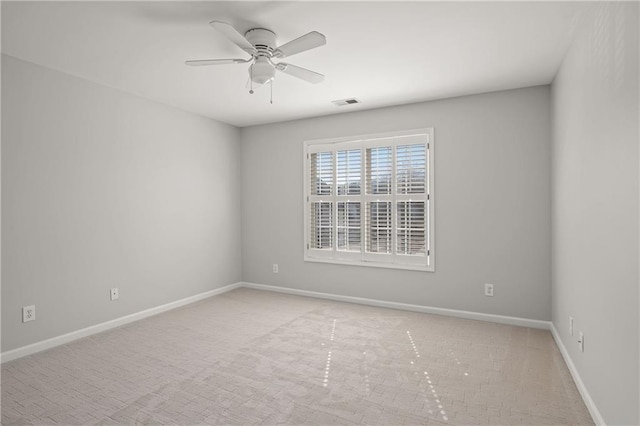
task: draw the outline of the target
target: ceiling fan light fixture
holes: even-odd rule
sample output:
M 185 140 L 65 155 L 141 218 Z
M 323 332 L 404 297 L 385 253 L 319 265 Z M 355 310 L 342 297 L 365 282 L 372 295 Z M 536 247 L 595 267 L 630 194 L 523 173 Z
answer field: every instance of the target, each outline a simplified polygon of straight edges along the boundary
M 275 67 L 270 63 L 266 57 L 258 57 L 255 61 L 249 68 L 249 74 L 252 81 L 257 84 L 264 84 L 274 79 L 275 75 Z

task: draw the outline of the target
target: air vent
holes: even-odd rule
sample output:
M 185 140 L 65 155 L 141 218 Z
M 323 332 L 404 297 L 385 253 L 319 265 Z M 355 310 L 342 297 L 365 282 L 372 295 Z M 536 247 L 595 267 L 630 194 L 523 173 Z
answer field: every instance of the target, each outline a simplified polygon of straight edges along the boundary
M 350 105 L 357 104 L 361 103 L 361 101 L 355 98 L 347 98 L 349 99 L 335 100 L 331 102 L 335 104 L 335 105 L 340 106 Z

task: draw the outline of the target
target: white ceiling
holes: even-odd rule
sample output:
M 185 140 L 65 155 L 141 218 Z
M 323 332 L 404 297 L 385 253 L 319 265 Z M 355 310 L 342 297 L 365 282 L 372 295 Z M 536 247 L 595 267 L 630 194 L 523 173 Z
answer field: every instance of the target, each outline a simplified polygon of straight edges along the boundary
M 2 53 L 238 126 L 244 126 L 478 93 L 551 83 L 570 41 L 579 14 L 586 4 L 582 2 L 248 2 L 241 1 L 209 2 L 10 2 L 2 1 Z M 328 45 L 285 59 L 291 63 L 325 74 L 325 81 L 315 86 L 279 72 L 274 83 L 274 104 L 269 104 L 269 87 L 262 87 L 251 96 L 246 88 L 248 64 L 188 68 L 183 62 L 189 59 L 234 58 L 247 57 L 243 52 L 208 25 L 211 20 L 226 21 L 242 32 L 255 27 L 269 28 L 278 35 L 278 45 L 313 30 L 326 34 Z M 331 101 L 355 96 L 363 102 L 359 105 L 336 107 Z

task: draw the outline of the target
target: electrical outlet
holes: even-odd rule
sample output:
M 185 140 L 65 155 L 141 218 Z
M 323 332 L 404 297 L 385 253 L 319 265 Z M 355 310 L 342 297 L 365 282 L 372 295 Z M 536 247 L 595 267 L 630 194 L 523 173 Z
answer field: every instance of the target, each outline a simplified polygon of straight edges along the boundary
M 486 296 L 493 297 L 494 295 L 494 288 L 493 284 L 486 283 L 485 285 L 485 289 L 484 294 Z
M 278 264 L 273 264 L 272 268 L 273 272 L 273 273 L 277 273 L 279 272 L 279 268 Z
M 582 331 L 579 332 L 578 344 L 581 352 L 584 352 L 584 335 Z
M 22 307 L 22 321 L 23 323 L 36 320 L 35 319 L 35 305 L 32 305 L 28 306 Z
M 571 336 L 575 335 L 574 334 L 574 322 L 573 317 L 569 316 L 569 331 Z
M 119 299 L 119 289 L 117 288 L 111 288 L 110 293 L 110 297 L 111 301 L 113 301 Z

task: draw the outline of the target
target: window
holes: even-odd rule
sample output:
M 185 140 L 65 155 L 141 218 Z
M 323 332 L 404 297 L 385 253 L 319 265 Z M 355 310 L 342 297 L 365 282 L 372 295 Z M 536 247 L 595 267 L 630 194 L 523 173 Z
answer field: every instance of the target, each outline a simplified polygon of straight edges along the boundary
M 433 129 L 417 130 L 362 137 L 309 141 L 305 142 L 305 260 L 347 264 L 434 271 L 434 249 L 433 228 L 434 218 L 433 181 L 434 144 Z

